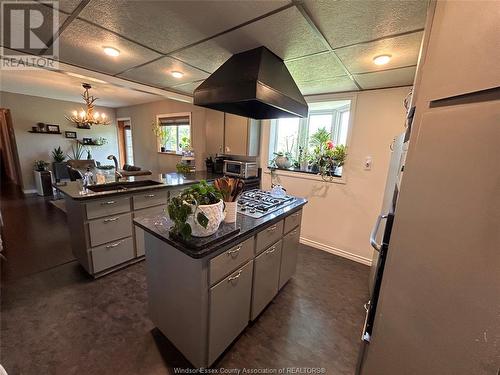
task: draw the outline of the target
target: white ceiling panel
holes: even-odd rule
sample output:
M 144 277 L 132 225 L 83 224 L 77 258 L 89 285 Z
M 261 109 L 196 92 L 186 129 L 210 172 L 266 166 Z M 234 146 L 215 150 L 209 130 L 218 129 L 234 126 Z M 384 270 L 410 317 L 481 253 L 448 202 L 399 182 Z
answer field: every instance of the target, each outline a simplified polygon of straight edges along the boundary
M 203 43 L 181 51 L 171 55 L 173 56 L 209 72 L 213 72 L 232 56 L 232 53 L 223 47 L 219 46 L 217 42 L 213 40 L 210 40 Z
M 425 23 L 428 0 L 377 0 L 363 1 L 341 0 L 336 1 L 328 0 L 305 0 L 304 5 L 333 48 L 340 47 L 371 40 L 385 36 L 423 28 Z
M 355 79 L 360 85 L 364 89 L 371 89 L 400 86 L 412 85 L 415 75 L 416 67 L 409 67 L 407 68 L 402 68 L 393 70 L 368 73 L 362 74 L 358 74 L 354 75 Z
M 93 0 L 84 8 L 79 17 L 91 21 L 163 53 L 167 53 L 236 26 L 274 10 L 291 2 L 287 0 L 259 1 L 191 1 L 119 0 Z
M 423 36 L 423 32 L 419 32 L 402 36 L 369 43 L 361 44 L 336 50 L 337 54 L 351 73 L 359 73 L 370 72 L 395 68 L 404 67 L 417 64 L 418 57 L 421 41 Z M 373 58 L 385 54 L 391 55 L 391 61 L 384 65 L 377 65 L 373 63 Z
M 81 94 L 83 93 L 82 83 L 80 79 L 66 75 L 62 73 L 44 70 L 27 70 L 23 71 L 11 70 L 0 70 L 0 84 L 2 92 L 3 91 L 68 101 L 84 104 Z M 91 94 L 99 98 L 96 103 L 98 106 L 115 107 L 119 107 L 157 101 L 163 98 L 156 95 L 136 91 L 108 84 L 93 83 L 92 84 Z M 79 108 L 76 104 L 74 108 Z
M 60 59 L 64 62 L 84 67 L 88 69 L 98 71 L 109 74 L 116 74 L 134 66 L 147 62 L 161 56 L 136 44 L 132 43 L 109 32 L 80 20 L 74 20 L 64 31 L 60 38 Z M 111 57 L 104 54 L 102 46 L 110 46 L 119 49 L 121 53 L 118 57 Z
M 199 46 L 203 49 L 215 49 L 216 52 L 210 52 L 221 56 L 241 52 L 261 46 L 265 46 L 281 58 L 285 60 L 319 52 L 326 50 L 320 38 L 314 33 L 298 10 L 294 7 L 292 7 L 233 31 L 222 35 L 212 40 L 211 43 L 205 43 Z M 203 50 L 199 54 L 203 57 Z M 197 62 L 192 62 L 195 66 Z
M 172 89 L 189 95 L 192 95 L 194 90 L 204 81 L 195 81 L 197 82 L 192 82 L 185 84 L 172 87 Z
M 295 81 L 308 81 L 326 79 L 343 75 L 345 74 L 345 72 L 334 56 L 330 51 L 329 53 L 324 53 L 292 61 L 285 62 L 288 69 Z
M 208 77 L 208 74 L 202 71 L 185 64 L 175 59 L 168 57 L 164 57 L 164 58 L 138 68 L 133 69 L 118 76 L 124 78 L 125 78 L 159 87 L 170 87 L 172 86 L 204 79 Z M 170 73 L 173 71 L 179 71 L 185 74 L 180 78 L 174 78 Z
M 323 80 L 304 82 L 297 82 L 298 87 L 303 95 L 308 95 L 328 93 L 342 92 L 349 91 L 356 91 L 357 87 L 348 76 L 341 76 L 337 77 Z

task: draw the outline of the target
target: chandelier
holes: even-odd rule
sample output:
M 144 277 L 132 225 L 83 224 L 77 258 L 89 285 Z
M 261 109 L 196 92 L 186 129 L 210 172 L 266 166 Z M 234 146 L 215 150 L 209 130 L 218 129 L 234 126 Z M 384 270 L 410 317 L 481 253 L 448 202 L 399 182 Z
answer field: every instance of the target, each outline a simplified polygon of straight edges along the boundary
M 87 83 L 83 83 L 82 86 L 85 90 L 82 96 L 86 104 L 86 111 L 82 108 L 78 111 L 73 111 L 71 116 L 65 116 L 67 120 L 68 120 L 76 124 L 78 128 L 86 129 L 90 129 L 92 125 L 109 125 L 110 121 L 104 113 L 94 112 L 94 103 L 98 98 L 94 97 L 89 94 L 89 89 L 91 89 L 91 85 Z

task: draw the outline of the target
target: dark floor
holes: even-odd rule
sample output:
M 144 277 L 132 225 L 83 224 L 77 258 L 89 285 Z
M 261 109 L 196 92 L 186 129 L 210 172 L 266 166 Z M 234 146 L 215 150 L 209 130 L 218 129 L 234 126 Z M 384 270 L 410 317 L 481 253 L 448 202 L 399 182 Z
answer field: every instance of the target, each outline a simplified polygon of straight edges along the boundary
M 69 241 L 69 235 L 65 213 L 48 203 L 54 197 L 40 197 L 34 194 L 24 195 L 15 185 L 2 182 L 0 189 L 0 207 L 3 219 L 2 237 L 4 241 L 4 249 L 3 253 L 7 260 L 1 264 L 1 280 L 6 281 L 11 280 L 39 272 L 74 260 Z
M 121 374 L 172 374 L 175 367 L 189 367 L 188 363 L 153 326 L 147 315 L 147 304 L 145 266 L 142 262 L 94 281 L 90 280 L 76 262 L 67 262 L 63 250 L 67 248 L 67 234 L 62 229 L 63 220 L 46 213 L 56 209 L 41 199 L 39 204 L 27 199 L 28 210 L 20 210 L 18 215 L 4 216 L 5 221 L 13 217 L 22 225 L 26 220 L 31 221 L 15 246 L 22 256 L 39 256 L 40 249 L 45 248 L 45 257 L 54 259 L 26 260 L 27 266 L 19 258 L 8 272 L 14 276 L 2 283 L 0 362 L 10 375 L 75 374 Z M 306 246 L 300 246 L 297 273 L 259 318 L 216 363 L 215 367 L 239 368 L 324 367 L 329 374 L 354 374 L 364 314 L 363 305 L 368 297 L 368 267 L 350 261 Z M 20 278 L 16 277 L 46 267 L 56 260 L 65 264 Z M 35 221 L 36 205 L 40 208 L 39 217 L 53 217 L 51 222 Z M 60 230 L 50 231 L 54 219 Z M 42 244 L 37 243 L 37 236 L 42 236 Z M 10 259 L 17 256 L 9 249 Z M 19 207 L 20 203 L 11 203 Z

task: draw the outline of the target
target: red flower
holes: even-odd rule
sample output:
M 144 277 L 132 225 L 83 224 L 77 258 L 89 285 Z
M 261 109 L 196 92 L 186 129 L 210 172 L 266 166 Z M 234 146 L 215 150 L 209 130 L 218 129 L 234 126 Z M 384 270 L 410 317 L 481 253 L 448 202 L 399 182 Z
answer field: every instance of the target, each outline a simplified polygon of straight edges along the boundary
M 332 142 L 331 140 L 327 142 L 327 148 L 330 150 L 334 148 L 335 146 L 333 142 L 333 140 Z

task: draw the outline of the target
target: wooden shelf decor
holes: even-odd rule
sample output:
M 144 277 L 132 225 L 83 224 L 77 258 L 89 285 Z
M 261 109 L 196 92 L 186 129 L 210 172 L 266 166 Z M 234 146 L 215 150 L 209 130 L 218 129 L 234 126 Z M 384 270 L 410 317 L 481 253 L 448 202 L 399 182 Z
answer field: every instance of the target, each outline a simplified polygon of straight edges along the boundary
M 37 134 L 63 134 L 60 132 L 56 132 L 40 131 L 36 131 L 30 130 L 27 132 Z

